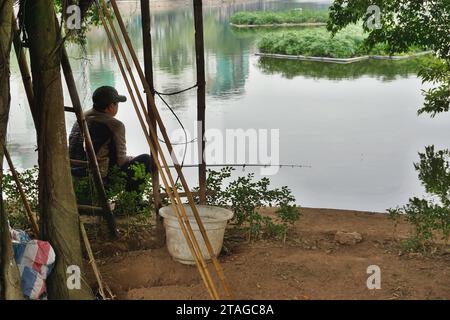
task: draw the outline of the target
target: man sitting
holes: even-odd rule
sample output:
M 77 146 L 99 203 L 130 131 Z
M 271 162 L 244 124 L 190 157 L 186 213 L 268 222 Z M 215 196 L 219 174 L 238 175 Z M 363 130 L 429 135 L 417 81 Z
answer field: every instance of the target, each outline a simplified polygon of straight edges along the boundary
M 125 126 L 121 121 L 115 118 L 118 111 L 119 102 L 126 102 L 127 98 L 119 94 L 115 88 L 108 86 L 103 86 L 94 91 L 92 98 L 93 102 L 93 108 L 84 113 L 88 126 L 91 138 L 93 144 L 102 178 L 107 182 L 107 178 L 111 168 L 116 165 L 122 170 L 127 173 L 127 191 L 134 191 L 138 192 L 143 181 L 133 179 L 134 172 L 131 167 L 134 164 L 142 163 L 148 173 L 151 169 L 151 157 L 147 154 L 143 154 L 133 158 L 127 155 L 126 149 Z M 71 131 L 69 138 L 69 153 L 71 159 L 86 161 L 86 153 L 84 149 L 84 140 L 78 123 L 75 123 Z M 82 176 L 86 175 L 86 169 L 72 164 L 72 174 L 76 176 Z

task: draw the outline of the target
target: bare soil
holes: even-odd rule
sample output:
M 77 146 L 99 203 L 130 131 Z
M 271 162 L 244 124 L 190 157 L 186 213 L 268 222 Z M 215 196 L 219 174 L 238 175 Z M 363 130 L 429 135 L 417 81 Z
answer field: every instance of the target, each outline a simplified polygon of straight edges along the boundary
M 235 299 L 444 299 L 450 299 L 450 248 L 442 245 L 432 254 L 407 253 L 402 250 L 401 241 L 407 238 L 411 227 L 405 221 L 395 227 L 386 214 L 328 209 L 301 208 L 303 215 L 290 232 L 285 243 L 277 240 L 264 240 L 248 243 L 246 235 L 240 230 L 231 226 L 226 233 L 223 251 L 219 258 Z M 107 241 L 93 224 L 87 224 L 93 248 L 103 279 L 107 282 L 118 299 L 209 299 L 208 295 L 195 266 L 187 266 L 173 261 L 165 247 L 156 247 L 153 228 L 127 224 L 124 230 L 128 232 L 118 241 Z M 336 231 L 359 232 L 364 240 L 356 245 L 340 245 L 334 241 Z M 369 290 L 366 285 L 369 265 L 378 265 L 381 270 L 381 290 Z M 91 274 L 90 279 L 94 288 L 95 283 Z M 266 214 L 272 214 L 274 210 L 266 210 Z

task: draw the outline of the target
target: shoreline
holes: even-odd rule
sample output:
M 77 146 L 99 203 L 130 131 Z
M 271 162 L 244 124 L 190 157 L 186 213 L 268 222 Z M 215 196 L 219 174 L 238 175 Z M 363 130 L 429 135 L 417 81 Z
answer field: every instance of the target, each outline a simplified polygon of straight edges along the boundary
M 262 27 L 260 28 L 274 27 L 278 28 L 289 27 L 315 27 L 324 26 L 328 25 L 326 23 L 318 22 L 314 22 L 296 23 L 292 23 L 272 24 L 252 25 L 247 25 L 235 24 L 230 22 L 231 27 L 242 28 L 257 28 Z
M 262 52 L 255 53 L 256 56 L 269 58 L 284 59 L 290 60 L 311 61 L 331 63 L 346 64 L 369 60 L 371 59 L 376 60 L 389 60 L 396 61 L 415 58 L 426 55 L 432 54 L 432 51 L 423 51 L 425 52 L 414 53 L 416 54 L 393 56 L 369 55 L 357 57 L 349 58 L 342 58 L 320 57 L 297 55 L 274 54 L 268 53 L 260 53 Z
M 165 0 L 150 0 L 150 9 L 174 9 L 183 6 L 183 7 L 192 6 L 192 1 L 188 0 L 175 0 L 171 1 Z M 234 4 L 253 3 L 262 2 L 259 0 L 203 0 L 203 7 L 214 7 L 221 6 L 225 4 L 229 5 L 230 4 Z M 134 9 L 140 8 L 140 0 L 127 0 L 125 1 L 121 1 L 117 3 L 119 7 L 127 9 L 136 10 Z

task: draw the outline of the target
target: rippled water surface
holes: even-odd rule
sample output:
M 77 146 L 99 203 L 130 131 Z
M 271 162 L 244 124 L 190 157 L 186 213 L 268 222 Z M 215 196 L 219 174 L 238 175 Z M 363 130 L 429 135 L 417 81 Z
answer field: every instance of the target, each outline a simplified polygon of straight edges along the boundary
M 406 202 L 409 196 L 422 194 L 423 190 L 417 179 L 412 163 L 417 160 L 417 152 L 423 150 L 425 145 L 433 144 L 444 147 L 450 134 L 450 115 L 442 115 L 430 120 L 427 116 L 418 117 L 416 111 L 423 101 L 420 91 L 423 87 L 416 75 L 418 60 L 397 62 L 370 61 L 347 65 L 261 59 L 255 56 L 257 39 L 265 31 L 257 30 L 235 30 L 229 26 L 229 18 L 234 12 L 242 10 L 281 10 L 298 7 L 325 8 L 328 2 L 261 1 L 247 4 L 225 4 L 219 7 L 204 7 L 205 49 L 207 84 L 207 129 L 270 129 L 280 129 L 280 163 L 309 165 L 309 168 L 281 168 L 271 179 L 275 186 L 288 185 L 293 191 L 299 204 L 305 206 L 371 210 L 382 210 Z M 158 91 L 175 91 L 195 84 L 195 63 L 192 7 L 183 7 L 175 9 L 154 9 L 152 15 L 152 28 L 155 82 Z M 74 47 L 70 51 L 78 85 L 85 107 L 89 109 L 91 92 L 100 85 L 113 85 L 126 94 L 126 89 L 105 34 L 101 29 L 94 29 L 89 36 L 86 59 L 80 59 L 83 55 Z M 15 163 L 22 168 L 32 167 L 37 162 L 35 134 L 16 62 L 13 58 L 12 91 L 12 109 L 9 128 L 8 141 Z M 149 150 L 129 102 L 120 107 L 118 117 L 126 124 L 129 154 L 138 154 Z M 167 98 L 189 132 L 194 134 L 196 114 L 196 90 Z M 127 26 L 139 56 L 142 56 L 139 10 L 132 1 L 122 7 Z M 158 106 L 170 132 L 179 128 L 179 124 L 159 100 Z M 197 184 L 195 169 L 185 168 L 192 185 Z M 67 115 L 68 132 L 74 120 L 73 115 Z M 195 155 L 188 153 L 187 163 L 196 163 Z M 259 169 L 246 168 L 245 172 L 254 172 L 259 176 Z M 242 169 L 237 169 L 234 175 L 243 174 Z M 67 94 L 66 105 L 71 105 Z

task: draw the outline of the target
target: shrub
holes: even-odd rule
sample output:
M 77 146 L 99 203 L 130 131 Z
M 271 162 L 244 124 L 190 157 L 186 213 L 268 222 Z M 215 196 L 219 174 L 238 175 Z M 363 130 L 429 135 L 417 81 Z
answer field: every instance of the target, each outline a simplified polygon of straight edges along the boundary
M 386 44 L 379 44 L 369 50 L 365 45 L 364 41 L 366 37 L 361 27 L 354 25 L 342 30 L 333 37 L 325 28 L 319 28 L 296 30 L 266 34 L 260 40 L 258 44 L 259 50 L 264 53 L 325 57 L 338 58 L 348 58 L 370 54 L 387 55 L 388 51 Z M 422 51 L 424 49 L 417 47 L 412 47 L 408 53 Z
M 112 167 L 105 187 L 108 200 L 115 203 L 115 207 L 114 211 L 115 215 L 135 215 L 139 214 L 147 217 L 151 216 L 154 207 L 153 205 L 152 190 L 151 175 L 146 172 L 143 164 L 135 164 L 130 167 L 133 171 L 133 175 L 132 179 L 137 180 L 143 180 L 143 183 L 138 191 L 126 191 L 127 181 L 127 174 L 116 166 Z M 78 202 L 91 205 L 95 205 L 99 203 L 92 177 L 90 175 L 86 177 L 74 179 L 74 188 Z
M 132 215 L 139 214 L 149 218 L 153 210 L 153 205 L 151 175 L 146 173 L 143 164 L 137 164 L 132 166 L 134 173 L 133 179 L 144 179 L 144 183 L 138 192 L 126 192 L 126 174 L 117 168 L 113 168 L 106 190 L 108 199 L 115 202 L 116 206 L 114 213 L 117 215 Z M 29 224 L 25 210 L 14 180 L 11 174 L 8 173 L 3 175 L 3 188 L 5 209 L 9 214 L 9 220 L 12 228 L 27 229 Z M 38 167 L 36 166 L 18 173 L 19 179 L 30 206 L 33 211 L 38 211 Z M 88 177 L 78 178 L 73 178 L 73 184 L 76 197 L 79 204 L 98 205 L 98 199 L 92 179 L 89 175 Z
M 5 173 L 3 176 L 3 188 L 5 209 L 8 214 L 9 220 L 11 227 L 18 229 L 27 229 L 29 225 L 28 219 L 19 193 L 17 189 L 16 184 L 11 173 Z M 18 177 L 31 209 L 36 212 L 38 208 L 38 186 L 37 182 L 38 176 L 38 167 L 36 166 L 32 168 L 21 172 L 17 172 Z
M 299 209 L 295 204 L 295 199 L 288 187 L 284 186 L 280 188 L 270 189 L 270 179 L 265 178 L 255 181 L 254 174 L 251 173 L 246 176 L 240 177 L 230 183 L 224 188 L 224 180 L 230 178 L 231 174 L 234 169 L 230 167 L 226 167 L 219 171 L 208 170 L 208 175 L 206 184 L 208 193 L 206 204 L 227 207 L 234 211 L 233 221 L 239 226 L 247 229 L 249 240 L 253 239 L 257 239 L 263 236 L 280 238 L 285 239 L 287 233 L 289 229 L 300 217 Z M 278 207 L 275 218 L 262 215 L 260 211 L 262 207 Z
M 248 231 L 249 240 L 259 238 L 263 236 L 285 239 L 290 227 L 300 218 L 299 208 L 295 204 L 295 199 L 288 187 L 284 186 L 280 188 L 270 188 L 270 181 L 267 177 L 256 181 L 252 173 L 232 181 L 224 188 L 224 180 L 230 178 L 233 168 L 227 167 L 219 171 L 208 170 L 207 184 L 207 204 L 218 206 L 227 207 L 234 211 L 234 222 Z M 133 179 L 144 179 L 144 183 L 138 193 L 126 191 L 127 174 L 116 167 L 112 168 L 106 190 L 108 199 L 116 203 L 114 215 L 140 215 L 146 217 L 150 216 L 154 208 L 152 194 L 151 176 L 146 172 L 142 164 L 133 165 L 134 174 Z M 5 204 L 10 216 L 11 225 L 17 228 L 27 228 L 28 224 L 21 200 L 14 181 L 10 174 L 4 174 L 3 189 L 5 196 Z M 91 176 L 73 179 L 74 189 L 79 204 L 98 205 L 98 198 Z M 38 167 L 22 171 L 19 176 L 28 199 L 32 210 L 38 210 Z M 277 207 L 275 218 L 261 213 L 261 208 L 268 207 Z M 176 189 L 180 189 L 179 184 Z
M 435 153 L 434 146 L 427 146 L 424 153 L 419 153 L 420 162 L 413 164 L 429 198 L 423 199 L 416 197 L 410 199 L 409 203 L 399 208 L 392 208 L 387 210 L 393 219 L 397 219 L 402 216 L 413 225 L 414 229 L 412 237 L 408 243 L 414 243 L 417 249 L 425 250 L 427 246 L 433 243 L 437 234 L 441 234 L 441 239 L 448 243 L 450 235 L 450 166 L 449 162 L 450 150 L 440 150 Z

